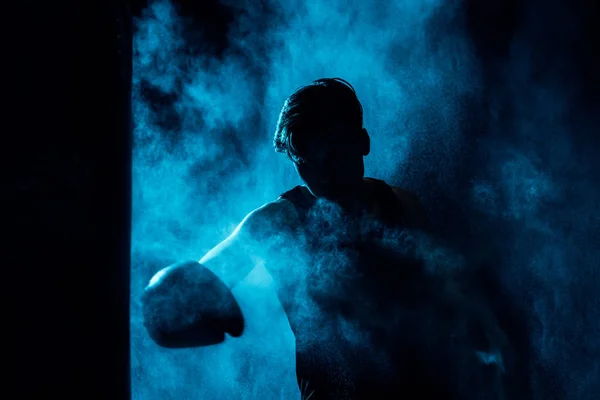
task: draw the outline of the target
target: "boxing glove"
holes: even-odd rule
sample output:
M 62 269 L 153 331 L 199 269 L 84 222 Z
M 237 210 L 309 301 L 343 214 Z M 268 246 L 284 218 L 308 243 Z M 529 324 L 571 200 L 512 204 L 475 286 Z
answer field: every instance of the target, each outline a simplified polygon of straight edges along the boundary
M 236 337 L 242 335 L 244 328 L 244 320 L 241 310 L 229 288 L 211 271 L 197 261 L 187 261 L 174 264 L 158 272 L 152 279 L 144 291 L 142 302 L 144 325 L 149 335 L 159 346 L 169 348 L 186 348 L 213 345 L 223 342 L 226 334 Z

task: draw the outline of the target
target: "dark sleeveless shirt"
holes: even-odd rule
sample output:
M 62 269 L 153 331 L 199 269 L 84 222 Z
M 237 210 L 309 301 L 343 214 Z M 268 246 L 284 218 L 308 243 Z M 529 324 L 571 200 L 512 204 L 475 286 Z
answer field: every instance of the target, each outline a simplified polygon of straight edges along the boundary
M 416 328 L 414 335 L 399 335 L 395 339 L 393 328 L 390 333 L 389 321 L 395 313 L 395 304 L 400 301 L 405 305 L 408 297 L 425 298 L 436 290 L 431 284 L 418 277 L 421 269 L 415 265 L 393 271 L 381 270 L 375 278 L 349 284 L 346 292 L 335 301 L 324 296 L 322 300 L 316 290 L 312 294 L 312 299 L 321 308 L 312 318 L 301 317 L 290 302 L 282 301 L 296 339 L 296 374 L 303 399 L 320 400 L 353 399 L 425 399 L 429 398 L 442 399 L 458 398 L 451 393 L 450 376 L 445 376 L 450 366 L 437 359 L 434 352 L 423 351 L 422 346 L 413 346 L 415 341 L 422 341 Z M 389 185 L 382 181 L 370 179 L 383 216 L 384 225 L 401 227 L 402 223 L 407 220 L 406 212 L 400 209 L 399 201 Z M 302 224 L 308 224 L 309 215 L 317 200 L 304 195 L 302 187 L 298 186 L 279 196 L 293 203 L 299 214 Z M 368 338 L 362 339 L 355 332 L 347 338 L 344 333 L 347 329 L 342 320 L 358 321 L 361 330 L 367 332 Z M 375 269 L 386 263 L 373 253 L 366 256 L 369 269 Z M 365 299 L 364 304 L 372 301 L 374 308 L 361 310 L 362 301 L 357 298 Z M 420 314 L 415 312 L 414 325 L 423 325 L 418 319 Z M 409 330 L 414 328 L 403 323 L 403 329 Z M 319 247 L 319 237 L 312 242 Z M 398 293 L 402 293 L 406 298 L 400 299 Z M 403 281 L 408 283 L 401 287 Z

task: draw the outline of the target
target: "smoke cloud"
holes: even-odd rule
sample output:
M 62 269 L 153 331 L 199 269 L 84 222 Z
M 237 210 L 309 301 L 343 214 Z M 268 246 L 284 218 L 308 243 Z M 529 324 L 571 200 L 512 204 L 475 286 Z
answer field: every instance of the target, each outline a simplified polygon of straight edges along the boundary
M 466 176 L 462 168 L 470 145 L 464 133 L 465 101 L 482 98 L 484 81 L 474 48 L 464 29 L 464 17 L 458 3 L 431 0 L 365 2 L 361 0 L 317 2 L 225 2 L 235 15 L 228 29 L 227 47 L 221 52 L 167 0 L 157 0 L 135 21 L 133 98 L 134 120 L 131 345 L 133 399 L 232 399 L 277 399 L 300 398 L 295 375 L 294 337 L 272 287 L 272 279 L 260 264 L 234 291 L 248 320 L 244 336 L 207 349 L 165 350 L 153 344 L 141 325 L 140 294 L 154 272 L 176 261 L 201 258 L 208 250 L 228 236 L 247 213 L 301 182 L 287 159 L 273 151 L 272 136 L 283 101 L 298 87 L 321 77 L 341 77 L 353 84 L 364 107 L 365 126 L 372 136 L 372 154 L 366 158 L 366 174 L 417 191 L 434 216 L 444 212 L 434 196 L 440 193 L 472 214 L 472 230 L 487 239 L 497 255 L 498 278 L 518 304 L 527 309 L 532 326 L 531 339 L 538 364 L 558 371 L 569 398 L 586 399 L 598 391 L 600 341 L 593 332 L 598 331 L 597 258 L 600 193 L 594 184 L 596 163 L 584 140 L 574 140 L 573 132 L 595 131 L 599 120 L 585 108 L 576 107 L 579 85 L 568 59 L 561 58 L 574 36 L 565 37 L 569 24 L 553 24 L 561 46 L 532 50 L 532 45 L 558 15 L 567 18 L 564 10 L 550 9 L 523 22 L 499 73 L 499 81 L 488 87 L 490 121 L 476 144 L 474 165 Z M 463 259 L 438 250 L 427 253 L 434 264 L 455 268 Z M 317 318 L 301 284 L 295 292 L 306 311 L 307 324 Z M 321 258 L 323 292 L 332 295 L 325 266 L 331 259 Z M 361 342 L 361 333 L 348 322 L 347 335 Z M 320 219 L 333 218 L 335 211 L 322 206 Z M 466 243 L 473 244 L 472 233 L 457 230 Z M 305 256 L 300 253 L 284 255 L 287 260 Z M 468 186 L 466 198 L 456 187 Z M 335 254 L 339 266 L 345 254 Z

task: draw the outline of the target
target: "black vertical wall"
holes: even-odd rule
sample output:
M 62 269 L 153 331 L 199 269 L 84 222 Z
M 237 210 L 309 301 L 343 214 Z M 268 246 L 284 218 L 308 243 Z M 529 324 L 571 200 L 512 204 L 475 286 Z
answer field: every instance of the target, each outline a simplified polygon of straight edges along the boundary
M 131 61 L 131 15 L 127 1 L 99 1 L 22 3 L 5 7 L 4 16 L 4 127 L 1 147 L 3 170 L 9 176 L 2 181 L 4 252 L 3 302 L 6 306 L 2 326 L 5 352 L 3 388 L 10 398 L 82 398 L 93 397 L 113 400 L 130 398 L 129 377 L 129 303 L 131 118 L 130 107 Z

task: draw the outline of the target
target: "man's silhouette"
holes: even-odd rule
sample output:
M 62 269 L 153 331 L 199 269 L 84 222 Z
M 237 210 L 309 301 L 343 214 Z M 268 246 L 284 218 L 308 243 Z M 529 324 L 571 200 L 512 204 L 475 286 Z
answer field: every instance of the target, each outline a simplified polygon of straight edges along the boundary
M 418 199 L 410 192 L 364 176 L 363 157 L 370 153 L 370 138 L 363 124 L 362 107 L 351 84 L 339 78 L 318 80 L 297 90 L 286 101 L 280 115 L 274 139 L 275 150 L 289 156 L 305 185 L 296 187 L 247 215 L 230 237 L 215 247 L 198 262 L 179 263 L 161 271 L 152 279 L 144 294 L 145 324 L 151 336 L 159 345 L 167 347 L 191 347 L 220 343 L 226 332 L 235 337 L 243 332 L 243 317 L 230 291 L 239 282 L 258 264 L 263 264 L 273 277 L 278 294 L 296 338 L 296 368 L 299 386 L 304 398 L 319 399 L 428 398 L 494 399 L 503 398 L 501 374 L 507 364 L 506 341 L 490 313 L 469 298 L 451 278 L 432 269 L 421 241 L 428 231 L 427 219 Z

